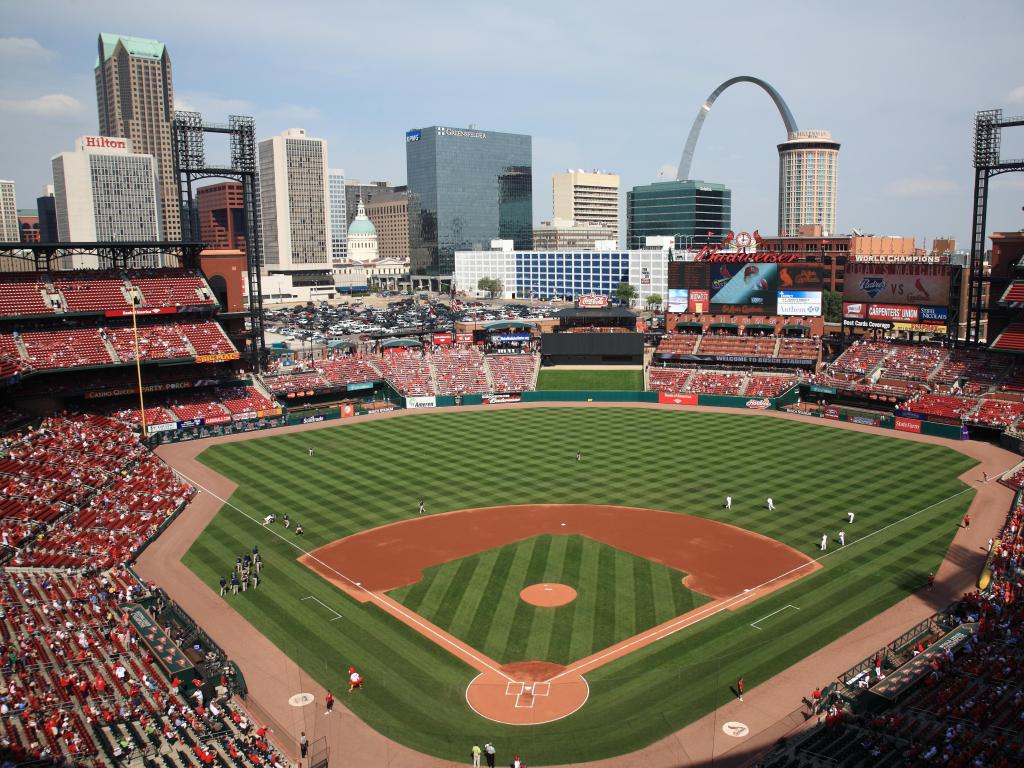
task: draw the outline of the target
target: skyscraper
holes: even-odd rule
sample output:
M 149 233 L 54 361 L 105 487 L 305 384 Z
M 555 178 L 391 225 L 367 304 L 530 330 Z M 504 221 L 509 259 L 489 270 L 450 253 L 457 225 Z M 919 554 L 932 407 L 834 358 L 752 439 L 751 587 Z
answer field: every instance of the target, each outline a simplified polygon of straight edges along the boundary
M 552 177 L 553 203 L 553 219 L 562 219 L 585 225 L 599 225 L 611 231 L 610 239 L 618 240 L 619 230 L 619 175 L 597 171 L 570 170 Z
M 198 188 L 195 195 L 195 204 L 198 210 L 200 240 L 210 248 L 246 250 L 246 228 L 243 185 L 239 182 L 229 181 L 209 185 Z
M 329 169 L 328 174 L 329 197 L 330 203 L 331 241 L 332 263 L 336 265 L 347 258 L 347 215 L 346 186 L 344 170 L 338 169 Z
M 268 271 L 327 271 L 332 263 L 327 141 L 307 136 L 303 128 L 286 129 L 282 134 L 259 142 L 260 189 L 265 266 Z
M 16 204 L 15 189 L 15 182 L 10 180 L 0 180 L 0 242 L 14 243 L 20 241 L 20 231 Z
M 52 165 L 59 240 L 67 242 L 117 241 L 154 241 L 159 239 L 158 196 L 156 186 L 156 162 L 154 156 L 134 152 L 130 140 L 93 136 L 78 138 L 75 151 L 61 153 L 52 158 Z M 64 267 L 96 267 L 96 257 L 76 257 L 75 262 Z
M 408 262 L 410 257 L 409 242 L 409 204 L 407 192 L 377 193 L 372 202 L 365 205 L 368 218 L 376 226 L 380 258 Z
M 406 186 L 393 186 L 385 181 L 373 181 L 365 184 L 356 179 L 345 179 L 345 200 L 347 220 L 346 227 L 351 224 L 355 217 L 360 199 L 367 208 L 381 196 L 392 196 L 398 194 L 404 194 L 407 190 Z
M 839 143 L 833 140 L 830 131 L 791 131 L 787 141 L 778 145 L 779 167 L 778 234 L 784 237 L 797 235 L 801 225 L 819 225 L 827 235 L 835 233 Z
M 455 250 L 482 250 L 488 247 L 492 239 L 513 240 L 516 250 L 529 250 L 532 246 L 532 145 L 530 136 L 469 129 L 433 126 L 408 131 L 406 135 L 407 172 L 409 197 L 411 273 L 451 275 L 454 269 Z
M 166 240 L 181 240 L 181 213 L 178 184 L 173 163 L 171 139 L 171 124 L 174 108 L 171 63 L 166 46 L 160 41 L 101 32 L 98 39 L 98 54 L 95 71 L 100 136 L 129 138 L 136 153 L 152 155 L 155 159 L 160 201 L 162 238 Z
M 634 187 L 627 195 L 627 249 L 644 248 L 646 236 L 673 236 L 676 249 L 687 249 L 721 241 L 731 227 L 731 191 L 723 185 L 695 180 L 658 182 Z
M 53 243 L 59 240 L 53 184 L 47 184 L 44 189 L 44 194 L 36 199 L 40 225 L 40 240 L 44 243 Z

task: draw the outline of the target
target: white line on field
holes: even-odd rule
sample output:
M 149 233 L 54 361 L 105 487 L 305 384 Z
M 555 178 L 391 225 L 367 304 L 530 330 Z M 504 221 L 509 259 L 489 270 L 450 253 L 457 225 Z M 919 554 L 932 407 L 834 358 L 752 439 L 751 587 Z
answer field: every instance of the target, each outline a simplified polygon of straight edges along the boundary
M 761 630 L 761 628 L 755 625 L 783 611 L 791 608 L 799 611 L 798 607 L 791 605 L 787 605 L 751 623 L 750 626 L 756 629 Z
M 300 599 L 303 601 L 310 600 L 315 601 L 328 610 L 335 614 L 335 618 L 331 619 L 332 622 L 343 618 L 341 614 L 336 611 L 328 606 L 316 597 L 311 595 Z

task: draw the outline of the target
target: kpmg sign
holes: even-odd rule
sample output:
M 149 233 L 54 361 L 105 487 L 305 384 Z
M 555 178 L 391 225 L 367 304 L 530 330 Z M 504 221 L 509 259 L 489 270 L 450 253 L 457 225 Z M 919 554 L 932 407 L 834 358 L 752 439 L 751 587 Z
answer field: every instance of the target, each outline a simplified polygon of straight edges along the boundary
M 411 130 L 406 132 L 406 139 L 407 143 L 410 142 L 419 141 L 421 138 L 421 131 L 417 129 L 415 130 Z
M 488 135 L 484 132 L 474 130 L 458 129 L 438 126 L 436 129 L 436 136 L 441 137 L 446 136 L 464 138 L 473 138 L 486 139 Z M 407 133 L 407 141 L 409 140 Z

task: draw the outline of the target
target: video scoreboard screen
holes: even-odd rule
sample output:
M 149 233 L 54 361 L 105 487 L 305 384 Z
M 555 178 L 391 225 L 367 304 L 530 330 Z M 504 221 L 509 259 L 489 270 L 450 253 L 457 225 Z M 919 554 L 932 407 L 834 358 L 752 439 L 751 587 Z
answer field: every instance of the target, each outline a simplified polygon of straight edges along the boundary
M 668 312 L 754 315 L 784 315 L 821 316 L 823 276 L 821 265 L 803 262 L 776 263 L 764 261 L 745 261 L 742 256 L 727 261 L 707 262 L 673 262 L 669 264 L 668 283 Z

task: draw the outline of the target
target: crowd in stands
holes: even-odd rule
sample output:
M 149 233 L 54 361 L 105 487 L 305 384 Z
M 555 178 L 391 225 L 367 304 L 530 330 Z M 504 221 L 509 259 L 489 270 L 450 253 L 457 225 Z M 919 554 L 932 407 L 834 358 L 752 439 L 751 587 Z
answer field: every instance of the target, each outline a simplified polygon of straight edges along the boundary
M 163 269 L 117 271 L 113 270 L 91 270 L 45 273 L 0 273 L 0 316 L 38 316 L 71 313 L 99 313 L 109 310 L 126 310 L 131 308 L 133 300 L 139 308 L 196 306 L 213 305 L 215 301 L 211 290 L 205 280 L 196 272 L 184 269 L 169 268 Z
M 678 354 L 716 356 L 733 356 L 790 359 L 807 359 L 817 361 L 820 350 L 820 343 L 817 339 L 807 338 L 792 338 L 768 335 L 737 335 L 730 333 L 715 334 L 709 333 L 701 335 L 685 333 L 671 333 L 662 337 L 656 350 L 656 354 Z
M 864 766 L 948 766 L 952 768 L 1010 768 L 1024 764 L 1024 688 L 1020 685 L 1024 675 L 1024 537 L 1024 505 L 1016 500 L 991 551 L 992 581 L 986 590 L 969 593 L 941 615 L 941 626 L 951 629 L 964 622 L 977 630 L 961 644 L 931 652 L 944 633 L 909 639 L 904 647 L 886 646 L 858 676 L 868 690 L 918 654 L 928 652 L 930 657 L 923 675 L 906 696 L 880 710 L 858 706 L 862 693 L 839 684 L 839 698 L 809 701 L 822 723 L 779 746 L 757 764 L 762 768 L 788 768 L 792 766 Z
M 699 394 L 762 397 L 778 397 L 798 382 L 797 377 L 791 374 L 759 374 L 728 371 L 707 370 L 696 368 L 679 368 L 654 366 L 649 369 L 649 388 L 654 391 L 678 394 Z
M 205 666 L 194 681 L 168 680 L 123 614 L 126 608 L 153 595 L 123 566 L 195 492 L 139 442 L 136 434 L 125 422 L 100 416 L 64 414 L 43 419 L 36 428 L 0 437 L 0 530 L 4 566 L 0 579 L 0 759 L 15 762 L 118 765 L 147 754 L 170 768 L 216 764 L 239 768 L 287 766 L 284 756 L 267 741 L 267 729 L 256 724 L 230 699 L 231 682 Z M 229 408 L 248 408 L 259 394 L 250 387 L 221 392 Z M 153 616 L 171 630 L 161 611 L 167 605 L 159 598 Z M 223 661 L 214 651 L 193 644 L 212 661 Z
M 306 363 L 292 372 L 264 375 L 260 379 L 275 396 L 284 397 L 318 393 L 353 384 L 386 380 L 401 394 L 408 396 L 520 392 L 534 389 L 537 375 L 537 356 L 530 354 L 505 354 L 485 355 L 479 347 L 460 346 L 436 346 L 432 350 L 416 347 L 394 349 L 375 355 L 332 355 Z

